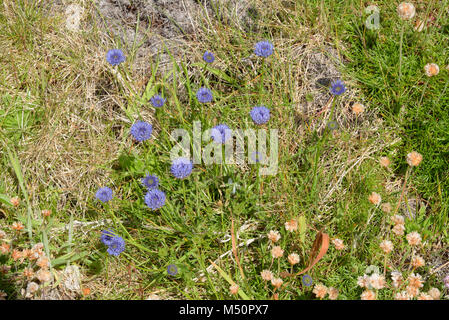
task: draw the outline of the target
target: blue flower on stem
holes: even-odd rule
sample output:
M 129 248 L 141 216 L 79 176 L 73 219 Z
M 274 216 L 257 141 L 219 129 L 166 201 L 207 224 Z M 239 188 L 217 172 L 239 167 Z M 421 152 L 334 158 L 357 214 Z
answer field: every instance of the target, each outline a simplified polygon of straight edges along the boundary
M 212 63 L 215 59 L 214 55 L 212 55 L 214 54 L 208 51 L 206 51 L 203 56 L 203 60 L 208 63 Z
M 206 103 L 211 102 L 213 97 L 210 89 L 203 87 L 197 91 L 197 92 L 196 96 L 199 102 L 204 103 Z
M 112 49 L 107 52 L 106 57 L 107 62 L 108 62 L 113 66 L 118 65 L 123 62 L 125 61 L 125 56 L 123 52 L 119 49 Z
M 257 43 L 256 44 L 254 48 L 254 53 L 258 56 L 262 57 L 266 57 L 270 56 L 273 52 L 273 46 L 270 42 L 266 41 L 261 41 Z
M 339 95 L 343 94 L 346 90 L 346 88 L 344 82 L 340 80 L 337 80 L 333 82 L 332 81 L 330 90 L 333 95 Z
M 183 179 L 187 177 L 191 174 L 193 168 L 193 164 L 189 159 L 185 158 L 178 158 L 173 161 L 171 167 L 171 172 L 175 177 L 179 179 Z
M 146 194 L 144 199 L 145 203 L 150 209 L 155 210 L 159 209 L 160 208 L 165 204 L 166 196 L 164 192 L 158 189 L 150 189 Z
M 231 137 L 232 133 L 231 129 L 225 124 L 220 124 L 211 129 L 211 136 L 213 140 L 217 143 L 219 143 L 223 144 Z
M 153 127 L 152 126 L 152 125 L 146 122 L 140 120 L 135 123 L 132 126 L 130 130 L 131 134 L 137 141 L 141 142 L 145 140 L 150 139 Z
M 105 203 L 111 200 L 113 196 L 112 197 L 113 193 L 112 190 L 108 187 L 104 187 L 99 189 L 98 190 L 96 193 L 96 198 L 104 203 Z

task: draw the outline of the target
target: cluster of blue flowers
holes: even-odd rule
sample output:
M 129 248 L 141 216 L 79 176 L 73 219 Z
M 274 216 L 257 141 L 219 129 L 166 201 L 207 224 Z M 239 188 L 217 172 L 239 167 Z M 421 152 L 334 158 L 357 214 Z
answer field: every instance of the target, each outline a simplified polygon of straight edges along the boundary
M 164 192 L 159 189 L 159 178 L 155 175 L 151 175 L 147 173 L 145 177 L 141 179 L 141 183 L 147 190 L 144 199 L 145 204 L 152 210 L 157 210 L 164 206 L 166 201 L 166 196 Z M 108 248 L 108 253 L 117 257 L 125 248 L 125 241 L 121 238 L 108 230 L 102 231 L 101 240 Z M 170 170 L 173 176 L 178 179 L 186 179 L 192 172 L 193 168 L 193 164 L 191 160 L 183 157 L 173 160 Z M 136 141 L 141 142 L 150 139 L 153 129 L 152 125 L 144 121 L 138 120 L 131 127 L 130 132 Z M 223 144 L 232 137 L 232 131 L 227 124 L 221 123 L 211 129 L 211 137 L 216 143 Z M 249 114 L 251 118 L 256 125 L 262 125 L 267 123 L 270 118 L 270 110 L 265 106 L 259 105 L 253 107 Z M 260 41 L 254 45 L 254 54 L 262 58 L 266 58 L 273 54 L 274 45 L 267 41 Z M 107 52 L 106 59 L 112 66 L 117 66 L 126 60 L 125 56 L 120 49 L 112 49 Z M 210 103 L 213 99 L 213 93 L 209 88 L 201 87 L 195 95 L 199 103 Z M 97 199 L 104 203 L 110 201 L 113 197 L 113 191 L 108 187 L 99 188 L 96 194 Z M 346 87 L 340 79 L 331 84 L 330 92 L 334 95 L 341 95 L 346 91 Z M 151 104 L 156 108 L 161 108 L 165 103 L 167 99 L 156 93 L 150 100 Z M 203 56 L 203 60 L 209 64 L 215 62 L 215 57 L 212 52 L 206 51 Z M 250 156 L 254 162 L 259 162 L 264 161 L 257 151 Z M 177 274 L 176 266 L 170 265 L 168 269 L 168 274 Z
M 108 247 L 107 252 L 111 255 L 115 256 L 119 256 L 119 254 L 125 250 L 125 242 L 123 238 L 115 234 L 110 230 L 103 230 L 100 238 L 103 243 Z

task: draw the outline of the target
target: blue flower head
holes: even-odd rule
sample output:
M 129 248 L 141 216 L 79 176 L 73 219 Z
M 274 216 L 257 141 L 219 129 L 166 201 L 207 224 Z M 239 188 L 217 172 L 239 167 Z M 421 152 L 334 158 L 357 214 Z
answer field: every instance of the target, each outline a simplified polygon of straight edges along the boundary
M 107 251 L 110 255 L 117 256 L 122 252 L 125 250 L 125 242 L 123 238 L 119 236 L 114 236 L 116 237 L 113 237 L 110 243 L 109 243 Z
M 101 232 L 101 236 L 100 239 L 105 245 L 109 246 L 112 242 L 113 239 L 116 235 L 110 230 L 104 230 Z
M 313 282 L 312 278 L 308 275 L 304 275 L 302 278 L 302 281 L 303 285 L 307 286 L 311 286 L 313 283 Z
M 107 52 L 106 59 L 110 64 L 114 66 L 119 64 L 125 61 L 125 56 L 123 53 L 120 49 L 112 49 Z
M 273 52 L 273 46 L 270 42 L 266 41 L 261 41 L 257 43 L 256 44 L 254 48 L 254 53 L 258 56 L 262 57 L 266 57 L 270 56 Z
M 346 88 L 344 82 L 340 80 L 335 80 L 337 81 L 332 82 L 330 90 L 333 95 L 339 95 L 343 94 L 346 90 Z
M 193 164 L 192 163 L 189 159 L 185 158 L 178 158 L 173 161 L 171 167 L 171 172 L 175 177 L 179 179 L 183 179 L 187 177 L 191 174 L 193 168 Z
M 214 54 L 208 51 L 206 51 L 203 56 L 203 60 L 208 63 L 212 63 L 215 59 L 214 55 L 212 55 Z
M 161 95 L 154 95 L 150 100 L 153 106 L 157 108 L 159 108 L 163 106 L 166 101 Z
M 153 189 L 157 188 L 159 184 L 159 180 L 157 176 L 155 175 L 146 175 L 145 177 L 141 179 L 142 184 L 149 189 Z
M 207 88 L 203 87 L 198 90 L 196 95 L 199 102 L 203 103 L 207 103 L 212 101 L 213 96 L 212 95 L 212 91 Z
M 136 140 L 140 142 L 148 139 L 151 137 L 152 129 L 152 125 L 146 122 L 140 120 L 135 123 L 132 126 L 130 131 L 132 135 Z
M 230 137 L 231 139 L 232 131 L 226 124 L 220 124 L 211 129 L 211 136 L 213 140 L 217 143 L 221 143 L 224 144 Z
M 256 106 L 250 111 L 250 115 L 253 121 L 257 124 L 263 124 L 267 122 L 270 118 L 270 110 L 264 106 Z
M 150 209 L 155 210 L 159 209 L 160 208 L 165 204 L 166 196 L 164 192 L 158 189 L 150 189 L 146 194 L 144 199 L 145 203 Z
M 177 274 L 178 272 L 177 266 L 173 264 L 170 264 L 167 268 L 167 273 L 173 276 Z
M 112 190 L 108 187 L 104 187 L 99 189 L 98 190 L 96 193 L 96 198 L 104 203 L 110 201 L 112 198 L 112 194 L 113 194 Z

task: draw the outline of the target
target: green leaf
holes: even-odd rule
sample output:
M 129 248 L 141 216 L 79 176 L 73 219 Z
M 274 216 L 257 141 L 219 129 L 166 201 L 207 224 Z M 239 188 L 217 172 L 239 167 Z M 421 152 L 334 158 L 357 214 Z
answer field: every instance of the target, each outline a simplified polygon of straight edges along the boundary
M 305 242 L 305 238 L 307 227 L 307 222 L 305 216 L 300 216 L 298 220 L 299 229 L 300 239 L 303 244 Z
M 0 194 L 0 202 L 1 202 L 7 205 L 12 206 L 13 206 L 13 205 L 10 200 L 10 196 L 9 198 L 8 196 L 4 194 Z

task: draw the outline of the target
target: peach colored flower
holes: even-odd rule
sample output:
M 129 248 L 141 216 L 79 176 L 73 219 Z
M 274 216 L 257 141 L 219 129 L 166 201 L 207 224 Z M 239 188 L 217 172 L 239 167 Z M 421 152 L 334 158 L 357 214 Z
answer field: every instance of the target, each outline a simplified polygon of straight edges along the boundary
M 232 286 L 231 284 L 229 291 L 230 289 L 230 294 L 235 295 L 238 293 L 239 287 L 237 284 L 233 284 Z
M 406 238 L 410 246 L 417 246 L 421 244 L 421 237 L 419 233 L 415 231 L 408 234 L 407 234 Z
M 392 230 L 396 235 L 401 236 L 404 234 L 405 226 L 402 224 L 398 224 L 394 226 Z
M 411 273 L 408 278 L 408 280 L 409 286 L 410 286 L 414 287 L 419 288 L 423 287 L 423 283 L 422 276 L 419 274 Z
M 406 291 L 409 296 L 412 297 L 412 298 L 417 296 L 420 292 L 419 288 L 410 285 L 406 287 Z
M 268 234 L 268 238 L 271 242 L 276 243 L 281 237 L 280 233 L 277 231 L 275 231 L 271 230 Z
M 44 256 L 42 256 L 37 260 L 36 264 L 41 268 L 44 269 L 48 269 L 50 264 L 48 258 Z
M 20 222 L 14 222 L 11 226 L 11 228 L 17 231 L 19 231 L 23 229 L 24 229 L 24 227 L 22 223 Z
M 10 249 L 10 245 L 6 243 L 2 243 L 0 246 L 0 251 L 3 255 L 4 254 L 8 253 Z
M 376 295 L 374 291 L 370 290 L 365 290 L 361 295 L 361 300 L 376 300 Z
M 329 299 L 334 300 L 336 300 L 338 297 L 339 292 L 338 291 L 336 288 L 330 287 L 328 290 L 329 295 Z
M 398 288 L 402 285 L 403 281 L 403 277 L 401 273 L 397 271 L 393 271 L 392 273 L 391 271 L 391 277 L 393 281 L 393 287 Z
M 410 152 L 412 153 L 407 154 L 407 162 L 411 167 L 416 166 L 417 166 L 422 162 L 423 156 L 419 153 L 415 151 Z
M 16 261 L 19 260 L 21 257 L 22 259 L 22 252 L 16 249 L 14 249 L 11 256 L 15 262 Z
M 390 213 L 392 209 L 392 208 L 391 204 L 387 202 L 388 203 L 383 203 L 381 206 L 381 210 L 385 213 Z
M 27 298 L 29 298 L 39 289 L 39 285 L 35 282 L 29 282 L 26 289 L 26 293 L 25 297 Z
M 270 281 L 273 277 L 273 275 L 271 271 L 267 270 L 263 270 L 261 273 L 261 277 L 266 281 Z
M 399 215 L 395 215 L 391 217 L 392 222 L 396 225 L 404 225 L 405 221 L 403 216 Z
M 425 70 L 426 75 L 429 77 L 436 76 L 439 72 L 439 66 L 437 64 L 433 63 L 428 63 L 430 64 L 426 64 L 424 68 Z
M 346 247 L 345 246 L 342 240 L 337 238 L 333 240 L 332 241 L 332 242 L 337 250 L 342 250 Z
M 352 111 L 357 115 L 361 114 L 362 113 L 363 113 L 365 108 L 363 104 L 359 103 L 354 103 L 352 107 Z
M 390 159 L 387 157 L 381 157 L 379 163 L 380 161 L 380 164 L 384 167 L 388 167 L 391 163 Z
M 429 295 L 435 300 L 439 300 L 441 295 L 440 290 L 436 288 L 432 287 L 434 288 L 431 288 L 428 292 Z
M 282 286 L 283 282 L 284 281 L 280 278 L 273 278 L 271 281 L 272 285 L 276 288 L 278 289 Z
M 15 207 L 19 206 L 20 202 L 20 199 L 18 197 L 14 197 L 10 199 L 10 201 L 13 205 Z
M 380 247 L 383 251 L 383 252 L 387 254 L 390 253 L 393 249 L 393 244 L 392 242 L 388 240 L 385 240 L 380 243 Z
M 45 217 L 49 217 L 51 214 L 51 210 L 45 209 L 47 210 L 42 210 L 42 215 Z
M 41 282 L 47 282 L 51 280 L 51 275 L 50 271 L 44 269 L 40 269 L 36 274 L 37 279 Z
M 325 297 L 328 291 L 328 288 L 322 284 L 316 284 L 312 292 L 319 298 L 322 299 Z
M 286 222 L 285 221 L 285 226 L 286 230 L 292 232 L 296 231 L 298 227 L 298 223 L 297 220 L 293 219 L 290 220 Z
M 278 258 L 282 257 L 284 252 L 280 246 L 276 246 L 272 248 L 271 253 L 273 258 Z
M 415 16 L 416 10 L 413 4 L 412 3 L 404 2 L 403 2 L 398 5 L 397 10 L 399 17 L 404 20 L 409 20 L 413 18 Z
M 24 278 L 25 276 L 28 279 L 32 279 L 34 275 L 33 269 L 31 268 L 25 268 L 23 271 Z
M 369 281 L 369 283 L 370 287 L 371 287 L 378 290 L 383 289 L 385 286 L 385 279 L 383 275 L 380 275 L 376 273 L 374 273 L 370 276 Z
M 364 288 L 368 288 L 370 277 L 368 275 L 364 274 L 363 276 L 359 276 L 358 279 L 357 283 L 360 287 Z
M 288 260 L 291 265 L 295 265 L 295 264 L 299 263 L 299 261 L 300 259 L 298 254 L 294 253 L 293 253 L 288 256 Z
M 411 263 L 414 268 L 416 268 L 421 267 L 425 265 L 425 260 L 420 256 L 417 256 L 413 257 L 413 258 Z
M 381 197 L 378 193 L 374 192 L 372 192 L 368 199 L 371 203 L 375 205 L 379 205 L 381 202 Z

